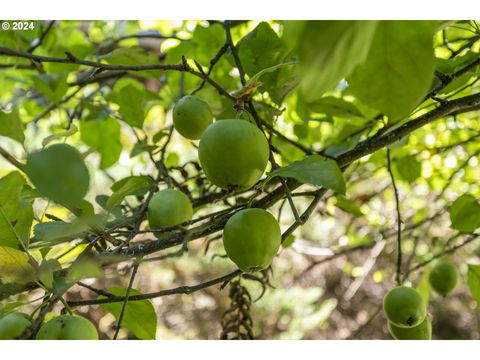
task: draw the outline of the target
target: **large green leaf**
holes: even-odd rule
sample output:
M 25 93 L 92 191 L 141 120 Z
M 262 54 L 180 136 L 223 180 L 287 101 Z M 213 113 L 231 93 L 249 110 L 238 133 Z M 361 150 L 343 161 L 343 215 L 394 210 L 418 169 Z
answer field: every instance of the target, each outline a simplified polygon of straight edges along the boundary
M 151 340 L 155 339 L 156 335 L 157 318 L 152 303 L 148 300 L 143 300 L 141 301 L 136 301 L 128 302 L 125 311 L 122 323 L 122 325 L 133 333 L 138 339 Z M 118 321 L 120 315 L 122 306 L 123 305 L 120 301 L 119 303 L 108 303 L 100 305 L 103 309 L 113 314 Z M 119 287 L 108 288 L 107 291 L 117 296 L 125 296 L 127 289 Z M 131 288 L 130 295 L 140 295 L 141 293 L 137 290 Z M 99 299 L 104 298 L 104 296 L 100 296 Z
M 22 194 L 23 189 L 26 184 L 26 180 L 19 172 L 15 171 L 0 179 L 0 246 L 20 247 L 20 241 L 28 248 L 30 232 L 33 219 L 32 201 L 24 198 Z
M 3 283 L 18 283 L 22 284 L 27 283 L 35 279 L 35 273 L 33 268 L 29 261 L 29 257 L 25 252 L 8 247 L 0 246 L 0 281 Z
M 377 21 L 308 21 L 301 30 L 296 29 L 296 41 L 299 54 L 302 78 L 301 87 L 305 101 L 310 102 L 320 98 L 326 91 L 334 89 L 340 81 L 350 75 L 357 65 L 361 64 L 367 56 L 377 25 Z M 284 32 L 288 32 L 291 27 L 286 27 Z M 291 35 L 284 33 L 287 38 Z
M 133 126 L 138 128 L 142 128 L 145 117 L 143 103 L 145 99 L 145 93 L 132 84 L 128 84 L 115 92 L 111 95 L 114 100 L 119 106 L 119 112 L 122 116 L 124 121 L 129 124 Z
M 19 117 L 17 108 L 8 113 L 0 110 L 0 136 L 5 136 L 17 141 L 23 145 L 25 139 L 23 125 Z
M 340 169 L 335 161 L 318 155 L 311 155 L 300 161 L 294 162 L 284 167 L 272 171 L 268 176 L 266 180 L 267 181 L 276 176 L 287 178 L 292 178 L 300 182 L 325 187 L 333 190 L 344 195 L 346 188 L 344 179 Z
M 100 120 L 96 120 L 82 121 L 80 124 L 81 138 L 87 145 L 93 148 L 101 154 L 101 162 L 100 164 L 101 168 L 106 168 L 116 163 L 120 156 L 122 149 L 122 145 L 120 139 L 120 125 L 116 119 L 110 117 Z
M 24 170 L 40 194 L 62 205 L 69 207 L 74 207 L 82 201 L 88 190 L 90 178 L 89 173 L 82 156 L 78 150 L 66 144 L 56 144 L 37 152 L 29 154 Z
M 478 265 L 468 264 L 467 282 L 471 292 L 472 296 L 480 306 L 480 265 Z
M 268 23 L 262 21 L 253 31 L 248 34 L 237 43 L 238 55 L 242 64 L 244 72 L 251 77 L 263 70 L 278 64 L 278 59 L 282 54 L 284 49 L 282 41 Z M 272 74 L 268 74 L 262 77 L 262 82 L 266 82 L 268 77 L 273 75 Z
M 435 66 L 435 59 L 433 49 L 433 36 L 435 29 L 435 21 L 381 21 L 378 25 L 368 56 L 363 64 L 359 65 L 348 79 L 351 92 L 368 106 L 378 109 L 389 117 L 391 121 L 396 121 L 408 115 L 422 100 L 430 88 L 433 79 Z
M 480 227 L 480 205 L 476 199 L 472 195 L 468 194 L 464 194 L 455 200 L 452 205 L 450 209 L 450 216 L 452 227 L 462 232 L 468 233 L 473 231 Z

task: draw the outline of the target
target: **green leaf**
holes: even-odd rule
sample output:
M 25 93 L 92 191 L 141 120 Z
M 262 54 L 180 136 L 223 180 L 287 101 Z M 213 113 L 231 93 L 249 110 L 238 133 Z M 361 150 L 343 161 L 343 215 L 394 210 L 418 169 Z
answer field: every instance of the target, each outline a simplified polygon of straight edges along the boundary
M 435 21 L 381 21 L 378 25 L 368 56 L 363 64 L 357 67 L 353 74 L 348 80 L 351 92 L 368 106 L 378 109 L 389 117 L 391 121 L 396 121 L 408 115 L 423 99 L 430 87 L 434 76 L 435 62 L 433 47 L 433 36 L 435 28 Z
M 2 247 L 0 249 L 0 280 L 4 283 L 15 283 L 24 284 L 30 282 L 35 279 L 35 273 L 33 268 L 29 261 L 29 257 L 25 252 L 9 247 Z
M 282 42 L 278 36 L 268 23 L 262 21 L 253 31 L 248 34 L 237 43 L 238 55 L 242 64 L 243 69 L 247 75 L 251 77 L 263 70 L 278 64 L 278 60 L 284 51 L 284 47 Z M 273 74 L 268 74 L 262 77 L 262 82 L 266 83 Z
M 43 242 L 51 244 L 67 241 L 77 238 L 84 235 L 89 230 L 89 226 L 87 224 L 80 222 L 75 222 L 71 223 L 60 221 L 52 221 L 48 222 L 39 223 L 34 226 L 34 237 L 32 241 L 37 242 Z
M 41 282 L 45 286 L 49 289 L 52 289 L 54 285 L 54 272 L 62 270 L 60 263 L 55 259 L 50 259 L 48 260 L 43 260 L 39 267 L 38 272 L 38 277 Z
M 132 84 L 129 84 L 118 90 L 115 88 L 116 92 L 112 93 L 112 97 L 119 106 L 119 112 L 125 122 L 133 126 L 138 128 L 142 128 L 145 117 L 143 102 L 145 97 L 143 91 L 142 91 Z
M 450 209 L 450 216 L 452 227 L 462 232 L 468 233 L 473 231 L 480 227 L 480 205 L 477 201 L 473 196 L 468 194 L 464 194 L 455 200 L 452 205 Z
M 421 168 L 422 170 L 421 162 L 414 156 L 409 155 L 396 159 L 396 168 L 401 178 L 407 182 L 411 183 L 417 179 L 421 176 Z
M 366 59 L 377 25 L 377 21 L 352 21 L 307 21 L 302 30 L 297 33 L 297 44 L 300 62 L 302 78 L 301 87 L 305 101 L 310 102 L 320 98 L 326 91 L 334 89 L 340 81 L 350 75 L 353 70 Z M 289 33 L 284 35 L 288 37 Z
M 148 300 L 142 300 L 140 301 L 133 301 L 127 303 L 123 319 L 122 325 L 134 334 L 137 338 L 147 340 L 154 340 L 156 336 L 157 318 L 152 303 Z M 103 309 L 113 314 L 118 321 L 123 303 L 119 302 L 120 303 L 108 303 L 100 305 Z M 110 289 L 106 290 L 116 296 L 125 296 L 127 288 L 115 287 Z M 131 288 L 130 295 L 142 295 L 139 291 Z M 99 296 L 99 299 L 106 298 L 103 296 Z
M 345 118 L 362 118 L 363 116 L 361 113 L 353 103 L 345 101 L 343 99 L 331 96 L 326 96 L 328 97 L 323 97 L 306 104 L 305 105 L 311 112 L 340 117 Z
M 431 287 L 429 279 L 429 271 L 426 271 L 422 276 L 420 281 L 417 287 L 418 292 L 419 292 L 423 299 L 425 304 L 428 306 L 431 291 Z
M 344 194 L 346 189 L 345 183 L 342 172 L 335 161 L 318 155 L 311 155 L 300 161 L 292 163 L 284 167 L 272 171 L 268 176 L 266 180 L 267 181 L 276 176 L 287 178 L 292 178 L 300 182 L 321 186 L 331 189 L 339 193 Z
M 26 186 L 26 180 L 17 170 L 0 179 L 0 246 L 7 246 L 16 248 L 20 248 L 20 240 L 27 248 L 29 244 L 30 230 L 32 225 L 33 217 L 32 201 L 25 199 L 22 193 L 24 186 Z
M 39 74 L 32 77 L 33 82 L 38 91 L 40 92 L 51 101 L 55 103 L 59 103 L 68 90 L 67 75 L 63 74 Z
M 122 151 L 122 145 L 120 139 L 120 125 L 116 119 L 109 117 L 108 118 L 101 120 L 82 121 L 80 124 L 81 138 L 87 145 L 93 148 L 101 154 L 101 161 L 100 168 L 107 168 L 116 163 L 119 158 Z
M 59 204 L 69 207 L 74 207 L 82 201 L 88 190 L 90 179 L 89 173 L 82 156 L 78 150 L 73 147 L 66 144 L 55 144 L 45 149 L 28 155 L 26 164 L 24 170 L 40 194 L 54 201 Z
M 100 264 L 97 259 L 89 256 L 81 256 L 71 265 L 68 271 L 66 279 L 69 284 L 74 284 L 80 280 L 87 278 L 101 278 L 104 274 Z
M 20 119 L 17 109 L 15 109 L 9 113 L 0 110 L 0 136 L 5 136 L 10 138 L 23 144 L 25 139 L 24 132 L 24 127 Z
M 480 306 L 480 265 L 476 265 L 468 264 L 467 281 L 467 283 L 470 289 L 472 296 Z
M 342 210 L 355 216 L 363 216 L 364 214 L 358 205 L 355 204 L 352 200 L 348 199 L 344 196 L 340 195 L 336 195 L 336 203 L 335 205 Z
M 148 189 L 151 185 L 153 181 L 150 177 L 146 176 L 132 176 L 125 179 L 121 182 L 120 181 L 112 185 L 112 189 L 113 193 L 108 200 L 106 204 L 108 208 L 113 208 L 121 203 L 121 202 L 126 196 L 130 195 L 145 194 L 144 190 Z
M 135 65 L 133 66 L 150 65 L 159 63 L 158 59 L 153 53 L 147 52 L 144 48 L 137 46 L 132 47 L 120 48 L 115 49 L 112 53 L 104 58 L 104 60 L 113 65 Z
M 296 239 L 294 235 L 290 235 L 282 242 L 282 246 L 283 248 L 287 248 L 291 246 L 292 246 Z

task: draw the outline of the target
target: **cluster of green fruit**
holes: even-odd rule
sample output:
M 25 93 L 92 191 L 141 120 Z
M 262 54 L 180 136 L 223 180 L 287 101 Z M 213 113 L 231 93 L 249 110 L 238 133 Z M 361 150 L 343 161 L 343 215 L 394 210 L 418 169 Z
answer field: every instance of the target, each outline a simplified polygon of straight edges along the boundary
M 422 297 L 418 291 L 412 288 L 403 286 L 399 286 L 390 290 L 385 296 L 383 302 L 383 306 L 384 312 L 388 320 L 388 328 L 390 333 L 394 339 L 403 340 L 430 340 L 432 336 L 432 328 L 431 321 L 427 314 L 427 307 Z M 433 289 L 443 296 L 447 295 L 456 287 L 458 279 L 458 272 L 454 265 L 447 261 L 440 261 L 431 270 L 429 274 L 429 283 Z
M 254 125 L 248 121 L 237 119 L 218 120 L 214 123 L 210 106 L 195 96 L 187 95 L 178 101 L 173 110 L 173 118 L 174 128 L 184 137 L 191 140 L 200 140 L 198 151 L 200 163 L 209 181 L 226 190 L 250 188 L 259 180 L 265 171 L 269 157 L 269 145 L 263 133 Z M 281 232 L 278 222 L 270 213 L 262 209 L 252 208 L 239 211 L 228 220 L 224 229 L 224 247 L 229 258 L 243 271 L 254 272 L 268 267 L 279 248 L 281 243 Z M 193 208 L 189 198 L 182 191 L 170 189 L 157 192 L 151 199 L 148 209 L 148 220 L 151 228 L 168 227 L 188 222 L 193 217 Z
M 98 340 L 98 333 L 93 323 L 83 317 L 68 315 L 62 315 L 52 319 L 41 326 L 36 336 L 36 340 Z M 24 331 L 32 324 L 26 315 L 22 313 L 16 313 L 14 312 L 0 318 L 0 340 L 11 340 L 16 339 L 21 336 Z

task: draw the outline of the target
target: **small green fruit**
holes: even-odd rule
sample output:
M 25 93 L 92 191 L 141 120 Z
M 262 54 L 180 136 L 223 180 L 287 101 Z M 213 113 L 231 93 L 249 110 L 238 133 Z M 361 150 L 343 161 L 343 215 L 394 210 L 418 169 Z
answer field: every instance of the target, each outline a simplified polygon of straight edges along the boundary
M 188 197 L 183 192 L 172 189 L 167 189 L 157 192 L 151 199 L 148 208 L 148 219 L 150 228 L 154 228 L 174 226 L 189 220 L 193 217 L 193 207 Z
M 0 319 L 0 340 L 11 340 L 15 339 L 22 334 L 25 329 L 30 325 L 30 321 L 27 318 L 25 314 L 17 313 L 11 313 L 1 318 Z
M 98 340 L 98 333 L 93 323 L 82 317 L 66 315 L 62 315 L 54 318 L 43 325 L 39 330 L 36 337 L 37 340 Z
M 429 320 L 427 316 L 424 321 L 418 325 L 414 327 L 409 328 L 399 327 L 388 321 L 388 328 L 390 333 L 394 339 L 401 340 L 431 340 L 432 334 L 432 328 L 430 318 Z
M 249 122 L 244 120 L 221 120 L 217 121 L 208 127 L 201 138 L 199 146 L 199 156 L 200 162 L 205 173 L 210 182 L 224 189 L 240 188 L 243 189 L 249 188 L 255 184 L 262 176 L 266 168 L 269 157 L 269 145 L 264 135 L 256 126 Z
M 76 148 L 66 144 L 55 144 L 47 148 L 29 155 L 24 170 L 33 184 L 41 195 L 50 199 L 59 204 L 66 206 L 74 207 L 82 201 L 88 190 L 89 186 L 89 173 L 81 154 Z
M 208 104 L 197 97 L 192 95 L 188 95 L 181 98 L 174 107 L 172 116 L 175 129 L 184 137 L 193 140 L 201 139 L 200 138 L 205 130 L 212 122 L 212 113 Z
M 281 244 L 281 231 L 278 223 L 274 216 L 268 212 L 264 210 L 256 208 L 252 208 L 239 211 L 228 220 L 224 228 L 223 239 L 224 247 L 229 258 L 242 270 L 246 272 L 255 272 L 267 268 L 276 254 Z
M 429 274 L 429 281 L 433 289 L 437 291 L 441 295 L 445 296 L 455 289 L 458 281 L 458 272 L 455 266 L 451 263 L 445 260 L 437 263 L 431 270 Z
M 383 309 L 388 320 L 398 327 L 410 328 L 418 325 L 423 322 L 426 316 L 426 307 L 420 294 L 413 288 L 403 286 L 399 286 L 390 290 L 385 296 L 383 300 Z

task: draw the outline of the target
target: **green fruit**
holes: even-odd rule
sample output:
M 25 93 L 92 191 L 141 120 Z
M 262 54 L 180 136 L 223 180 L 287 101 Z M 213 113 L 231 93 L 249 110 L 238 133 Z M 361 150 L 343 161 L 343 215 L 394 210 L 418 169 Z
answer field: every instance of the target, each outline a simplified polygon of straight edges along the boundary
M 0 319 L 0 340 L 11 340 L 15 339 L 22 334 L 25 329 L 30 325 L 30 321 L 27 319 L 26 315 L 19 313 L 11 313 L 1 318 Z
M 424 321 L 418 325 L 414 327 L 409 328 L 399 327 L 388 321 L 388 328 L 390 333 L 394 339 L 401 340 L 431 340 L 432 330 L 431 321 L 426 317 Z
M 181 98 L 174 107 L 173 112 L 173 121 L 175 129 L 184 137 L 193 140 L 201 139 L 200 138 L 205 130 L 212 122 L 212 113 L 208 104 L 195 96 L 188 95 Z
M 43 325 L 39 330 L 36 337 L 37 340 L 98 340 L 98 334 L 96 328 L 92 322 L 82 317 L 66 315 L 62 315 L 54 318 Z
M 193 207 L 188 197 L 183 192 L 172 189 L 167 189 L 157 192 L 151 199 L 148 208 L 148 219 L 150 228 L 154 228 L 174 226 L 189 220 L 193 217 Z
M 59 204 L 67 206 L 74 206 L 80 203 L 88 191 L 89 185 L 89 173 L 82 156 L 78 150 L 73 147 L 66 144 L 56 144 L 47 148 L 29 155 L 24 170 L 37 190 L 41 195 L 50 199 Z
M 281 244 L 281 231 L 278 223 L 274 216 L 268 212 L 264 210 L 256 208 L 252 208 L 239 211 L 228 220 L 224 228 L 223 239 L 224 247 L 229 258 L 242 270 L 246 272 L 255 272 L 267 268 L 276 254 Z
M 199 156 L 200 162 L 207 177 L 212 183 L 224 189 L 241 188 L 245 189 L 254 185 L 262 176 L 268 163 L 269 155 L 269 145 L 264 135 L 255 125 L 244 120 L 221 120 L 210 125 L 204 133 L 200 141 L 199 148 Z
M 420 294 L 415 289 L 403 286 L 399 286 L 390 290 L 385 296 L 383 300 L 383 309 L 388 320 L 398 327 L 414 327 L 423 322 L 426 316 L 426 307 Z
M 441 295 L 445 296 L 451 292 L 456 287 L 458 280 L 458 271 L 454 265 L 447 261 L 441 261 L 436 264 L 431 270 L 429 274 L 429 281 L 433 289 L 434 289 Z

